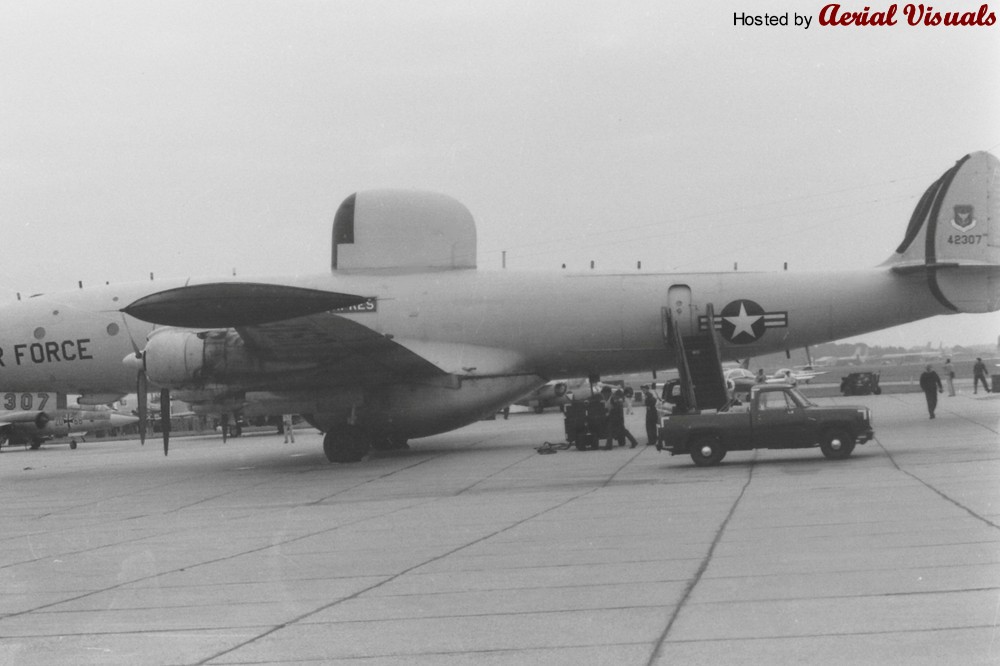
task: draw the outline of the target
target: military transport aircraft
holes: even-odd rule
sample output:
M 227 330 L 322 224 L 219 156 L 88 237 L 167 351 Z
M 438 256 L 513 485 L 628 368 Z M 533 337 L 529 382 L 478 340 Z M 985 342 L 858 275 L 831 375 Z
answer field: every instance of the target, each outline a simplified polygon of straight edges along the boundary
M 918 202 L 898 249 L 884 264 L 870 269 L 824 273 L 600 274 L 485 272 L 476 271 L 476 228 L 470 212 L 458 202 L 441 194 L 388 190 L 357 192 L 343 202 L 333 220 L 332 272 L 317 275 L 244 281 L 194 280 L 107 286 L 35 297 L 0 307 L 0 384 L 13 390 L 55 390 L 81 394 L 144 393 L 147 386 L 161 388 L 161 394 L 233 414 L 249 404 L 273 414 L 299 413 L 324 433 L 324 452 L 332 462 L 360 461 L 372 445 L 394 444 L 458 428 L 492 413 L 552 379 L 634 373 L 677 366 L 676 335 L 718 330 L 722 359 L 744 358 L 840 339 L 940 314 L 1000 310 L 1000 160 L 981 151 L 961 159 L 930 186 Z

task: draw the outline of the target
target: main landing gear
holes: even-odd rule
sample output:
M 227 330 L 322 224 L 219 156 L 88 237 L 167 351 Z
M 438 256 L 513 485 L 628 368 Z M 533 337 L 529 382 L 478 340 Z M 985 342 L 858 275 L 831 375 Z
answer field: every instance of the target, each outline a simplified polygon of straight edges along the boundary
M 361 461 L 370 450 L 383 451 L 404 450 L 409 448 L 406 438 L 399 435 L 386 435 L 378 436 L 356 425 L 343 425 L 325 434 L 323 444 L 324 452 L 328 460 L 335 463 L 351 463 Z
M 349 463 L 361 461 L 371 448 L 371 442 L 368 434 L 356 425 L 345 425 L 326 433 L 323 443 L 324 452 L 328 460 L 335 463 Z

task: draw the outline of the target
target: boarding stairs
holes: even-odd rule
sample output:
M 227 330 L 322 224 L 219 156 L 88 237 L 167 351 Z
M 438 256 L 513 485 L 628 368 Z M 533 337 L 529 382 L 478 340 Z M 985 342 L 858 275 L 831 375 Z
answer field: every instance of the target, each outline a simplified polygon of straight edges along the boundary
M 669 343 L 674 347 L 678 361 L 678 369 L 682 395 L 693 411 L 700 411 L 722 408 L 729 400 L 719 349 L 718 334 L 715 327 L 715 318 L 712 304 L 706 306 L 705 328 L 685 334 L 673 321 L 668 321 L 668 328 L 671 333 Z M 669 320 L 672 316 L 668 308 L 663 311 Z

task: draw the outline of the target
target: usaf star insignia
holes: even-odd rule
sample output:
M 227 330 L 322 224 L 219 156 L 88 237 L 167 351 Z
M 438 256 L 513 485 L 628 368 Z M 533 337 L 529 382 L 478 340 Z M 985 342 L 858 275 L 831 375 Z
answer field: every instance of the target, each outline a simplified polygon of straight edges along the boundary
M 747 344 L 755 342 L 760 339 L 769 328 L 785 328 L 788 324 L 788 317 L 787 312 L 767 312 L 756 302 L 745 299 L 740 299 L 727 304 L 715 318 L 715 327 L 722 335 L 725 340 L 734 344 Z M 707 317 L 701 316 L 699 320 L 699 330 L 707 330 Z

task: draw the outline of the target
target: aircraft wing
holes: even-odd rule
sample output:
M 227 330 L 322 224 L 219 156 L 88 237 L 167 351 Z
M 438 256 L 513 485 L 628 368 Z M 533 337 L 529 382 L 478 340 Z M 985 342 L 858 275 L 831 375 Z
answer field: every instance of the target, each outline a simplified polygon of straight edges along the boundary
M 322 313 L 270 323 L 236 327 L 237 331 L 249 348 L 263 359 L 278 362 L 309 363 L 338 374 L 341 379 L 345 376 L 372 379 L 383 377 L 387 379 L 427 379 L 448 375 L 446 371 L 391 339 L 361 324 L 334 314 Z
M 268 361 L 316 364 L 329 379 L 317 383 L 339 384 L 352 381 L 403 381 L 456 383 L 460 377 L 490 377 L 535 374 L 522 370 L 523 357 L 519 353 L 508 350 L 467 344 L 401 339 L 381 334 L 357 322 L 332 313 L 322 313 L 277 322 L 241 327 L 235 329 L 253 352 Z
M 122 310 L 126 313 L 151 323 L 186 328 L 234 328 L 251 352 L 265 362 L 285 363 L 315 367 L 312 385 L 340 385 L 359 382 L 372 383 L 391 381 L 439 382 L 457 387 L 460 377 L 486 377 L 534 374 L 523 369 L 523 356 L 510 350 L 459 343 L 395 339 L 339 314 L 335 310 L 364 302 L 364 297 L 283 285 L 244 283 L 210 283 L 173 289 L 143 297 Z

